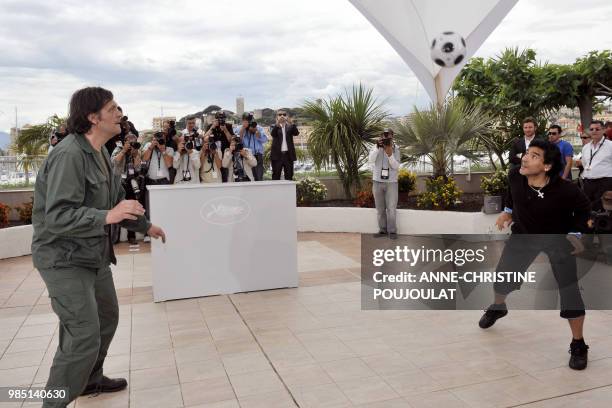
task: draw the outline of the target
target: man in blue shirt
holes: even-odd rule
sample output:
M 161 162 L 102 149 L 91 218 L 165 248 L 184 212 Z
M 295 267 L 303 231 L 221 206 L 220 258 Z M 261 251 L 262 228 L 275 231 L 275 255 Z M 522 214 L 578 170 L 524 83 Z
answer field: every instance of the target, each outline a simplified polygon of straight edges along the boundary
M 561 153 L 561 157 L 563 166 L 563 169 L 560 173 L 560 177 L 567 180 L 572 180 L 571 170 L 573 161 L 573 154 L 574 154 L 572 145 L 568 142 L 561 139 L 562 129 L 559 125 L 552 125 L 549 129 L 548 135 L 549 141 L 555 144 L 559 149 Z
M 242 116 L 242 125 L 237 132 L 239 135 L 245 148 L 248 148 L 253 154 L 257 160 L 257 165 L 252 169 L 253 175 L 255 181 L 262 181 L 264 172 L 263 160 L 264 148 L 265 143 L 269 140 L 262 126 L 259 126 L 254 120 L 252 113 L 244 113 Z

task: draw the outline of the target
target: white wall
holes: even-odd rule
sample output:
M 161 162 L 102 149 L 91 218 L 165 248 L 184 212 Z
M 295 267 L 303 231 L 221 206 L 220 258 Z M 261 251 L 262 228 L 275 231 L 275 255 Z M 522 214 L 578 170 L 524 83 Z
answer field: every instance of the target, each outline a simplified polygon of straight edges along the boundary
M 398 233 L 403 234 L 462 234 L 495 233 L 494 224 L 498 215 L 488 215 L 478 212 L 428 211 L 424 210 L 397 210 L 397 221 Z M 376 210 L 371 208 L 317 207 L 298 207 L 298 232 L 337 232 L 376 233 L 378 229 Z
M 478 212 L 467 213 L 443 211 L 409 210 L 397 210 L 398 234 L 439 234 L 443 233 L 454 234 L 483 234 L 496 232 L 493 226 L 498 215 L 488 215 Z M 374 233 L 378 231 L 376 209 L 364 208 L 330 207 L 297 207 L 297 232 L 338 232 L 361 233 Z M 23 226 L 0 229 L 0 259 L 22 256 L 31 254 L 32 225 Z M 125 239 L 124 231 L 121 239 Z
M 31 247 L 33 230 L 32 225 L 23 225 L 25 226 L 20 226 L 0 229 L 0 259 L 17 257 L 31 254 Z

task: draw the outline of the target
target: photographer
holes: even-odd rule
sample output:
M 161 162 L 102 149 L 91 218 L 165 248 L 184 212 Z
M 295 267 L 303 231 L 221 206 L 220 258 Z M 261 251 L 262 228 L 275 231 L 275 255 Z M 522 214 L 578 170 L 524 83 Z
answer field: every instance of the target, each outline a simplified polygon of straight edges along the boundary
M 116 135 L 105 143 L 105 146 L 109 154 L 109 156 L 113 153 L 118 142 L 124 143 L 125 137 L 129 132 L 137 136 L 138 138 L 139 134 L 132 122 L 129 121 L 127 116 L 122 116 L 119 124 L 120 126 L 120 133 Z M 118 106 L 118 110 L 123 114 L 122 108 Z
M 123 144 L 118 144 L 111 156 L 111 163 L 113 167 L 113 172 L 121 177 L 121 184 L 125 192 L 126 199 L 137 200 L 144 205 L 144 200 L 141 193 L 144 191 L 144 178 L 141 174 L 141 159 L 139 150 L 141 146 L 137 141 L 137 137 L 133 133 L 128 133 Z M 113 244 L 119 241 L 121 227 L 118 225 L 112 225 Z M 134 231 L 128 230 L 128 242 L 131 244 L 136 244 L 136 235 Z
M 388 232 L 390 239 L 397 239 L 396 218 L 396 210 L 398 199 L 398 173 L 400 162 L 400 153 L 399 149 L 393 142 L 393 131 L 390 129 L 385 129 L 382 136 L 378 139 L 375 146 L 369 156 L 369 163 L 372 168 L 373 174 L 373 186 L 372 186 L 377 212 L 379 231 L 374 237 L 385 237 Z
M 210 140 L 206 135 L 203 142 L 203 147 L 200 153 L 200 161 L 201 165 L 200 170 L 200 183 L 221 183 L 222 181 L 221 175 L 222 163 L 222 153 L 217 147 L 216 143 Z
M 264 131 L 263 127 L 259 126 L 253 117 L 253 113 L 245 113 L 242 117 L 242 126 L 238 132 L 243 143 L 253 154 L 257 160 L 257 164 L 253 170 L 254 181 L 262 181 L 264 172 L 263 160 L 264 148 L 265 143 L 269 140 Z
M 277 113 L 276 125 L 271 129 L 272 143 L 271 150 L 272 172 L 272 180 L 280 180 L 281 172 L 284 172 L 284 180 L 292 180 L 294 171 L 293 164 L 297 160 L 293 138 L 299 134 L 297 127 L 290 120 L 286 111 L 281 109 Z
M 174 119 L 169 121 L 164 121 L 162 126 L 162 130 L 164 134 L 166 142 L 166 146 L 171 147 L 176 151 L 177 148 L 178 138 Z
M 195 148 L 195 138 L 191 136 L 181 136 L 179 139 L 177 152 L 174 153 L 173 162 L 174 167 L 176 170 L 176 176 L 174 184 L 184 184 L 188 183 L 195 184 L 199 184 L 200 154 Z
M 61 124 L 58 130 L 54 132 L 50 139 L 48 153 L 50 153 L 57 144 L 61 142 L 62 139 L 68 135 L 67 129 L 65 124 Z
M 215 118 L 212 124 L 207 127 L 207 130 L 204 136 L 207 137 L 217 144 L 217 148 L 224 154 L 227 150 L 234 135 L 232 125 L 226 122 L 226 116 L 223 110 L 215 113 Z M 221 172 L 223 182 L 228 182 L 228 169 L 222 167 Z
M 250 150 L 244 147 L 239 137 L 236 137 L 231 140 L 230 146 L 224 153 L 222 161 L 222 167 L 228 170 L 229 173 L 228 182 L 246 182 L 254 180 L 252 169 L 257 165 L 257 161 L 250 151 Z

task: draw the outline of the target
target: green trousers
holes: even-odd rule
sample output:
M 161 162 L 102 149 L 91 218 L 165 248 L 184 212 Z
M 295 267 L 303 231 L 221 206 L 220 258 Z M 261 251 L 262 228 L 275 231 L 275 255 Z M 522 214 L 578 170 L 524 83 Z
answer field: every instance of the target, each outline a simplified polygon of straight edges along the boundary
M 47 384 L 47 389 L 63 387 L 67 389 L 68 398 L 64 401 L 45 401 L 42 408 L 62 408 L 79 396 L 86 386 L 98 383 L 102 377 L 104 360 L 118 324 L 119 310 L 112 274 L 109 265 L 97 270 L 84 268 L 65 268 L 47 269 L 39 271 L 47 287 L 52 307 L 59 319 L 59 345 L 56 351 Z

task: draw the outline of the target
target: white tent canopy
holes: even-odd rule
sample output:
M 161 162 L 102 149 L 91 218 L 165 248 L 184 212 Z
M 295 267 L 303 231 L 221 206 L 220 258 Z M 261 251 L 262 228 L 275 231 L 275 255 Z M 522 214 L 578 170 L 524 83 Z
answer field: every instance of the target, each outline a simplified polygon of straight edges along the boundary
M 438 104 L 442 103 L 455 78 L 467 61 L 477 50 L 517 2 L 519 0 L 350 0 L 353 5 L 365 16 L 393 47 L 412 70 L 423 85 L 432 100 Z M 430 46 L 434 37 L 446 31 L 453 31 L 459 34 L 466 40 L 467 54 L 462 63 L 452 68 L 441 68 L 430 59 Z

